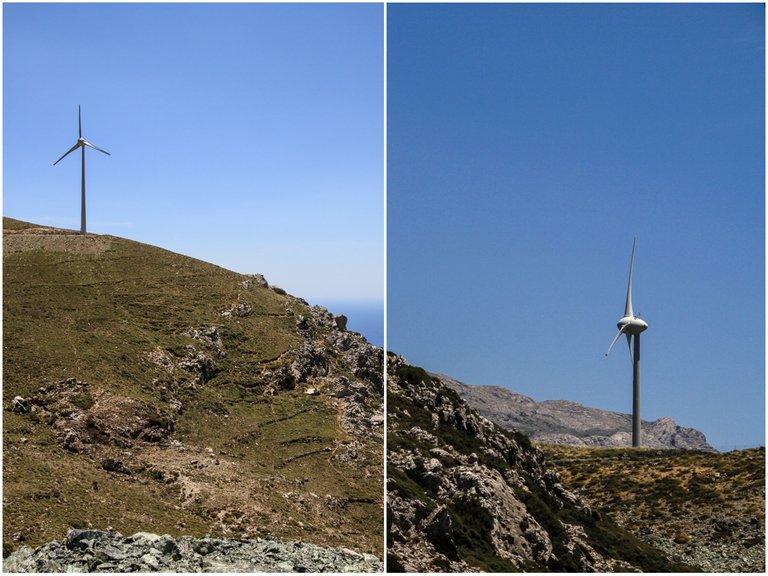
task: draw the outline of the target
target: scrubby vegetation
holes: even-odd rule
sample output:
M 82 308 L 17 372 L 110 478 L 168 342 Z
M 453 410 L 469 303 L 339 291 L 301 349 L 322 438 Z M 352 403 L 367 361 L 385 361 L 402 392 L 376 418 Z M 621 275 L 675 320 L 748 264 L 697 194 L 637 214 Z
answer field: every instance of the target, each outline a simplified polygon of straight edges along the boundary
M 622 526 L 644 540 L 664 549 L 668 555 L 675 556 L 706 570 L 722 571 L 761 570 L 764 565 L 764 553 L 754 547 L 764 547 L 765 529 L 765 450 L 760 448 L 723 453 L 700 452 L 684 450 L 617 449 L 596 449 L 541 445 L 550 462 L 558 469 L 565 483 Z M 754 556 L 759 564 L 746 564 L 746 559 Z

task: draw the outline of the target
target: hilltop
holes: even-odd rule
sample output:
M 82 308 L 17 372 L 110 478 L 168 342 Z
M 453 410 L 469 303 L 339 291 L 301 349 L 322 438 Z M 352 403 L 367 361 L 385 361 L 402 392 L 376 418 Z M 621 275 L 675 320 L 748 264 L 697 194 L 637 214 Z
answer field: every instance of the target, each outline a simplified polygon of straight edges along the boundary
M 262 275 L 242 275 L 179 254 L 113 236 L 75 233 L 4 218 L 3 347 L 4 551 L 64 538 L 69 528 L 151 533 L 198 537 L 273 537 L 355 549 L 382 557 L 383 396 L 383 352 L 346 328 L 346 319 L 270 286 Z
M 542 571 L 592 572 L 597 571 L 689 571 L 691 566 L 672 560 L 664 553 L 619 526 L 611 517 L 578 496 L 524 433 L 505 429 L 478 414 L 457 393 L 435 377 L 390 353 L 388 360 L 387 399 L 388 403 L 387 470 L 388 569 L 392 571 L 442 572 L 497 571 L 501 572 Z
M 453 389 L 482 415 L 508 429 L 520 430 L 535 441 L 547 444 L 599 447 L 627 447 L 631 445 L 631 415 L 592 408 L 573 401 L 559 400 L 535 401 L 531 398 L 499 386 L 468 385 L 442 374 L 432 374 Z M 714 451 L 703 433 L 695 429 L 679 426 L 671 418 L 666 417 L 653 421 L 642 421 L 643 446 L 654 448 L 683 449 Z

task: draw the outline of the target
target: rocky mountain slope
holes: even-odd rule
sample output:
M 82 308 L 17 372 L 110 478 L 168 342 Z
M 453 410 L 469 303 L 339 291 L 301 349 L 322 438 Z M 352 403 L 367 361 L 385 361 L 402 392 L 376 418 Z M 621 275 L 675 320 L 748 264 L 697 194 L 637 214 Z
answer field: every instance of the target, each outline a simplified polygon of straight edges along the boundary
M 608 514 L 620 525 L 648 543 L 660 549 L 669 557 L 707 572 L 765 572 L 765 449 L 760 448 L 722 453 L 701 452 L 681 450 L 592 449 L 549 445 L 541 447 L 550 463 L 561 474 L 564 484 L 596 508 Z
M 537 402 L 528 397 L 497 386 L 468 385 L 442 374 L 433 374 L 445 384 L 453 389 L 482 415 L 508 429 L 516 429 L 526 434 L 533 440 L 540 443 L 580 446 L 624 447 L 631 446 L 631 415 L 591 408 L 572 401 L 556 400 Z M 704 434 L 697 430 L 679 426 L 670 418 L 665 417 L 651 422 L 642 420 L 643 446 L 654 448 L 679 448 L 697 450 L 714 451 L 713 447 L 709 445 Z
M 390 354 L 388 358 L 387 400 L 388 404 L 387 566 L 389 571 L 452 572 L 481 571 L 683 571 L 689 567 L 668 560 L 664 554 L 619 527 L 608 517 L 568 490 L 555 470 L 550 468 L 541 450 L 533 446 L 526 435 L 505 429 L 479 415 L 452 389 L 419 368 L 409 366 L 403 358 Z
M 348 548 L 383 556 L 383 352 L 345 328 L 345 318 L 289 295 L 259 275 L 243 276 L 197 260 L 121 238 L 40 227 L 6 218 L 4 222 L 3 381 L 3 552 L 63 538 L 69 528 L 168 534 L 175 536 L 270 537 Z

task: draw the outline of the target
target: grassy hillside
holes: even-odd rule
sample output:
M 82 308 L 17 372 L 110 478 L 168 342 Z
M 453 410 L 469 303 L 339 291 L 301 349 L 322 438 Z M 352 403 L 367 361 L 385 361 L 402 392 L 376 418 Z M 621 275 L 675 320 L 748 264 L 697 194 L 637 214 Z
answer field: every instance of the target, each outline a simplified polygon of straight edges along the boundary
M 322 367 L 312 372 L 294 367 L 306 342 L 323 342 L 330 329 L 304 302 L 269 288 L 261 278 L 240 275 L 207 263 L 128 240 L 45 228 L 5 218 L 3 297 L 4 514 L 3 537 L 5 549 L 61 538 L 69 526 L 111 527 L 126 534 L 142 530 L 179 535 L 273 535 L 382 553 L 382 449 L 380 437 L 351 434 L 340 422 L 345 403 L 328 392 L 335 381 L 360 380 L 339 351 L 310 349 Z
M 543 451 L 562 476 L 564 484 L 585 498 L 596 508 L 607 513 L 622 526 L 646 541 L 662 549 L 670 556 L 708 571 L 738 571 L 765 572 L 765 449 L 761 448 L 723 453 L 698 452 L 682 450 L 618 449 L 597 449 L 542 445 Z

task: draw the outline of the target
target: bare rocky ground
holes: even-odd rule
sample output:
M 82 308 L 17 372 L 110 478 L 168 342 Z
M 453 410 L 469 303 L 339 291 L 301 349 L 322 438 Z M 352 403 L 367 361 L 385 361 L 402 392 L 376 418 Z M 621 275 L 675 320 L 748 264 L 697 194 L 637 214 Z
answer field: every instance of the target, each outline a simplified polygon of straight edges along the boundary
M 98 254 L 107 251 L 111 244 L 111 237 L 102 235 L 81 235 L 77 232 L 71 230 L 43 227 L 33 227 L 16 230 L 5 228 L 3 232 L 3 248 L 4 254 L 9 254 L 34 250 L 64 251 L 88 254 Z
M 144 533 L 139 533 L 126 537 L 114 532 L 71 529 L 62 542 L 52 542 L 36 548 L 22 547 L 3 560 L 3 571 L 7 573 L 26 572 L 173 572 L 192 573 L 203 572 L 226 573 L 271 572 L 383 572 L 383 563 L 372 554 L 362 554 L 346 548 L 332 548 L 297 542 L 284 542 L 272 539 L 236 539 L 177 537 Z

